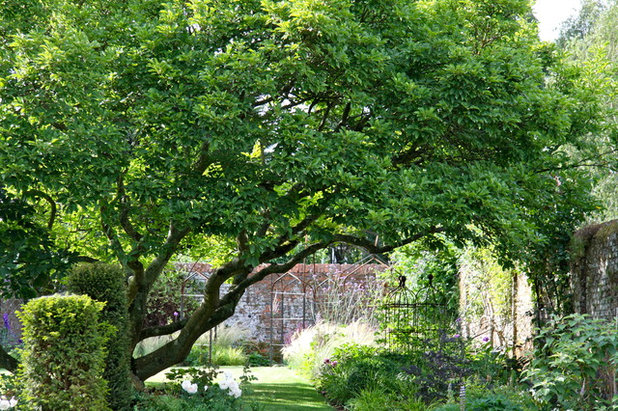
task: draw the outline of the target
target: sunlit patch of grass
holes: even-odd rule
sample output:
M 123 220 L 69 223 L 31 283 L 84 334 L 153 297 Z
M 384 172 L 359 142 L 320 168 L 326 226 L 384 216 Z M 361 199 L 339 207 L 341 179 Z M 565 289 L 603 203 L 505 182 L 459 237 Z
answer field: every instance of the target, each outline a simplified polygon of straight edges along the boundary
M 318 393 L 307 379 L 297 375 L 291 370 L 286 367 L 256 367 L 251 369 L 251 373 L 258 379 L 251 384 L 251 392 L 244 397 L 248 401 L 254 401 L 263 407 L 263 411 L 319 411 L 334 410 L 325 401 L 323 397 Z M 146 381 L 149 386 L 160 385 L 166 381 L 164 371 Z M 220 370 L 230 372 L 236 379 L 242 375 L 242 367 L 220 367 Z

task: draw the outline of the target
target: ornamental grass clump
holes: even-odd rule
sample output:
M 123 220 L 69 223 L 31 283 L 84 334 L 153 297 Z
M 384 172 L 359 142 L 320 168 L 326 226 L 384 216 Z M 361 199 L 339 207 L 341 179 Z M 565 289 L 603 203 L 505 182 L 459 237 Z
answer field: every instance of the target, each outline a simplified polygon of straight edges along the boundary
M 23 326 L 23 340 L 24 346 L 21 363 L 18 372 L 22 388 L 21 399 L 27 403 L 27 408 L 45 411 L 60 410 L 110 410 L 106 400 L 107 383 L 102 376 L 104 371 L 106 354 L 104 347 L 113 329 L 109 324 L 100 322 L 100 313 L 105 303 L 93 301 L 90 297 L 83 295 L 54 295 L 29 301 L 18 314 Z
M 283 348 L 283 357 L 288 366 L 314 379 L 318 377 L 324 360 L 331 357 L 337 348 L 349 343 L 353 343 L 362 346 L 376 346 L 375 329 L 362 319 L 347 325 L 341 325 L 320 321 L 314 325 L 296 333 L 289 344 Z
M 216 334 L 216 338 L 212 343 L 212 350 L 209 350 L 210 338 L 209 333 L 203 334 L 195 343 L 185 361 L 186 364 L 194 366 L 204 366 L 208 365 L 227 366 L 238 366 L 246 364 L 248 360 L 248 356 L 245 351 L 245 344 L 250 335 L 250 330 L 238 324 L 234 324 L 230 326 L 225 326 L 218 329 Z

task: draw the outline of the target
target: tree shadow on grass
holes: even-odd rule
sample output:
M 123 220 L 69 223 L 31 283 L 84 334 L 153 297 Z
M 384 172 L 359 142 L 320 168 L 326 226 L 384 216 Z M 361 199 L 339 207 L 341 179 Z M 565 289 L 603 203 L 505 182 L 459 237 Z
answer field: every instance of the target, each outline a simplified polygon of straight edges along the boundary
M 264 406 L 264 411 L 273 411 L 284 410 L 288 411 L 301 410 L 332 410 L 334 409 L 326 404 L 324 398 L 317 393 L 314 388 L 308 385 L 300 384 L 268 384 L 267 383 L 252 383 L 252 398 Z

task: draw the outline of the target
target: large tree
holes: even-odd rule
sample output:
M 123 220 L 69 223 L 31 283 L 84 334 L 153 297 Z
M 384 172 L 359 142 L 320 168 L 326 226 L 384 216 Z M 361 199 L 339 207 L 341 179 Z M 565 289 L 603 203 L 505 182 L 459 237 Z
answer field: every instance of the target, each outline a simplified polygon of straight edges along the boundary
M 586 185 L 568 153 L 591 149 L 584 137 L 600 127 L 601 106 L 574 70 L 562 70 L 552 45 L 539 43 L 527 0 L 290 0 L 103 1 L 31 0 L 20 2 L 0 2 L 0 177 L 5 189 L 17 198 L 31 189 L 48 195 L 58 207 L 53 238 L 70 243 L 72 250 L 97 259 L 116 259 L 126 268 L 132 347 L 144 338 L 181 331 L 172 342 L 133 362 L 133 373 L 142 380 L 183 359 L 199 335 L 230 317 L 246 288 L 274 273 L 284 272 L 308 256 L 339 241 L 380 253 L 439 232 L 455 241 L 497 239 L 505 252 L 515 253 L 534 242 L 551 240 L 543 230 L 553 214 L 579 219 L 587 204 Z M 167 326 L 143 328 L 147 296 L 167 263 L 175 256 L 214 242 L 233 244 L 233 251 L 207 281 L 202 305 L 190 317 Z M 233 285 L 224 295 L 219 290 L 226 281 Z

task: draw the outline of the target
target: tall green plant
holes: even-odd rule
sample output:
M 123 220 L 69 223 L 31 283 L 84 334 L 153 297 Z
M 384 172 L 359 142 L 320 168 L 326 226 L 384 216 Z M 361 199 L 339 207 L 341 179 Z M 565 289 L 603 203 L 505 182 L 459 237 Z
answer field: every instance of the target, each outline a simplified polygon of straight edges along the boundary
M 130 359 L 129 354 L 127 301 L 125 285 L 125 274 L 121 267 L 102 263 L 95 263 L 91 264 L 79 264 L 72 269 L 68 278 L 68 287 L 70 291 L 79 294 L 85 294 L 95 300 L 106 303 L 100 315 L 102 321 L 106 321 L 115 327 L 116 331 L 106 345 L 107 353 L 105 369 L 103 376 L 108 382 L 110 390 L 108 396 L 108 401 L 113 410 L 125 410 L 129 408 L 132 398 L 132 387 L 130 379 Z
M 524 372 L 524 380 L 531 384 L 535 400 L 542 409 L 599 409 L 612 403 L 618 406 L 618 393 L 616 389 L 618 361 L 618 329 L 616 324 L 604 320 L 592 319 L 589 316 L 574 314 L 561 318 L 555 318 L 544 328 L 540 330 L 536 340 L 537 347 L 532 361 Z
M 23 389 L 21 397 L 28 404 L 27 408 L 45 411 L 70 410 L 109 410 L 106 399 L 107 383 L 103 376 L 106 354 L 105 345 L 111 333 L 111 328 L 108 324 L 100 322 L 100 313 L 105 303 L 92 301 L 91 297 L 71 295 L 66 296 L 54 295 L 29 301 L 18 314 L 23 326 L 23 337 L 24 347 L 19 372 L 19 376 Z

